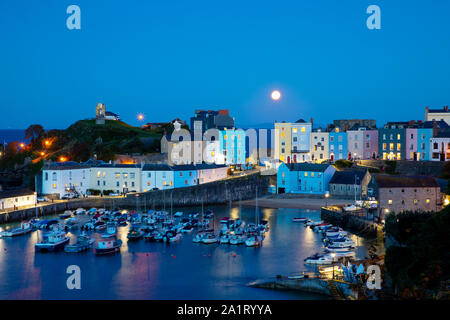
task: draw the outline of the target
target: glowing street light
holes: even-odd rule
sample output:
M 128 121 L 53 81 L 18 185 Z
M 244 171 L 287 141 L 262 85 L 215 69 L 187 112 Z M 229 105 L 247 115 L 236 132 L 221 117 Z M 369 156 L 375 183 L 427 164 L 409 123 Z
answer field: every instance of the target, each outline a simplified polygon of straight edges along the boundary
M 59 159 L 60 162 L 64 162 L 67 161 L 67 158 L 63 156 L 62 155 Z
M 142 122 L 144 119 L 144 115 L 143 114 L 139 114 L 138 117 L 137 117 L 141 124 L 141 128 L 142 126 Z
M 24 148 L 25 146 L 25 144 L 24 143 L 20 143 L 19 147 L 20 145 L 20 148 Z

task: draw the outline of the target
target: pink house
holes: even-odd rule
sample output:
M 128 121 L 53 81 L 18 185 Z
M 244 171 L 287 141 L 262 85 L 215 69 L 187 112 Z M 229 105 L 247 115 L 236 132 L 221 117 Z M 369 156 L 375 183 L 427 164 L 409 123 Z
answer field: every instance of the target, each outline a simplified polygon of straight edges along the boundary
M 376 159 L 378 156 L 378 130 L 365 130 L 363 138 L 364 138 L 364 144 L 363 159 Z
M 227 177 L 228 166 L 224 165 L 208 164 L 198 164 L 196 165 L 197 171 L 198 183 L 201 184 L 215 181 L 220 180 L 228 178 Z

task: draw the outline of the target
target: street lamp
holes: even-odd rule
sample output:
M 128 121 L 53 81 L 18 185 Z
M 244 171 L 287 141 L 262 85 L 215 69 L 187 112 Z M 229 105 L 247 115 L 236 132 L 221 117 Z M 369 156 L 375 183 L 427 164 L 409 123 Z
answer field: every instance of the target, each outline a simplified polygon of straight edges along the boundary
M 142 128 L 142 122 L 144 118 L 144 115 L 143 114 L 139 114 L 138 117 L 137 117 L 141 125 Z
M 326 208 L 327 206 L 327 200 L 330 195 L 329 192 L 326 192 L 325 194 L 326 204 Z
M 332 275 L 333 281 L 335 277 L 334 272 L 334 267 L 335 267 L 334 263 L 334 259 L 336 255 L 336 253 L 332 252 L 331 255 L 333 262 L 332 260 L 333 266 L 333 277 Z

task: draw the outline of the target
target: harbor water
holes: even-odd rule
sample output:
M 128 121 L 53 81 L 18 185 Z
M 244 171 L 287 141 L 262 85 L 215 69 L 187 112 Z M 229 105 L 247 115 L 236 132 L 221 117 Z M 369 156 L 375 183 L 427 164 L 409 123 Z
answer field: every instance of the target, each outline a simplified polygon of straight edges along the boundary
M 270 299 L 326 299 L 322 296 L 297 292 L 250 288 L 246 284 L 257 279 L 303 272 L 314 272 L 316 267 L 303 264 L 305 258 L 323 250 L 322 236 L 303 224 L 291 222 L 294 217 L 305 217 L 315 220 L 320 220 L 320 212 L 312 210 L 288 209 L 268 209 L 260 208 L 260 219 L 269 221 L 270 230 L 266 234 L 262 247 L 258 248 L 225 244 L 209 244 L 193 243 L 192 239 L 196 231 L 191 234 L 184 234 L 180 242 L 170 244 L 141 241 L 127 242 L 127 233 L 130 226 L 118 227 L 118 236 L 123 242 L 120 254 L 105 256 L 95 256 L 91 250 L 83 253 L 41 253 L 35 252 L 34 244 L 42 238 L 42 230 L 12 238 L 0 238 L 0 299 Z M 247 222 L 255 222 L 255 209 L 250 207 L 238 207 L 219 206 L 203 208 L 213 210 L 216 229 L 221 227 L 219 221 L 222 217 L 229 216 L 234 219 L 239 218 Z M 69 265 L 79 266 L 81 271 L 81 289 L 68 289 L 66 283 L 70 275 L 66 272 Z M 373 242 L 353 235 L 356 245 L 356 259 L 367 257 L 367 249 Z M 191 212 L 202 210 L 199 208 L 177 208 L 177 211 L 183 211 L 185 216 Z M 69 233 L 72 244 L 80 231 Z M 101 239 L 101 233 L 88 232 L 97 239 Z M 2 230 L 9 226 L 3 225 Z

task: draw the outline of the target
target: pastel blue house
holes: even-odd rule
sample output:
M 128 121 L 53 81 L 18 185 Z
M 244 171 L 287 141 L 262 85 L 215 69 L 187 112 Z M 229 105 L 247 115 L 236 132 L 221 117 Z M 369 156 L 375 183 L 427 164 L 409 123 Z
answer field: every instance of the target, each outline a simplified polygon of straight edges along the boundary
M 278 193 L 288 193 L 311 194 L 324 194 L 329 191 L 329 184 L 332 177 L 336 170 L 332 165 L 326 164 L 304 163 L 283 163 L 278 167 L 277 176 L 277 189 Z
M 186 187 L 196 185 L 198 184 L 198 180 L 197 167 L 193 165 L 177 165 L 171 167 L 174 173 L 174 186 L 175 188 Z
M 246 134 L 244 130 L 240 129 L 231 129 L 229 130 L 223 130 L 219 131 L 220 151 L 220 156 L 216 162 L 216 164 L 226 164 L 230 165 L 237 164 L 246 164 Z
M 349 158 L 348 154 L 347 137 L 347 132 L 343 132 L 338 129 L 340 128 L 335 128 L 333 131 L 329 132 L 329 158 L 332 162 L 338 160 L 344 159 L 348 159 Z
M 431 160 L 430 150 L 431 140 L 432 136 L 433 138 L 433 129 L 431 128 L 418 128 L 417 131 L 417 153 L 420 154 L 420 160 Z

